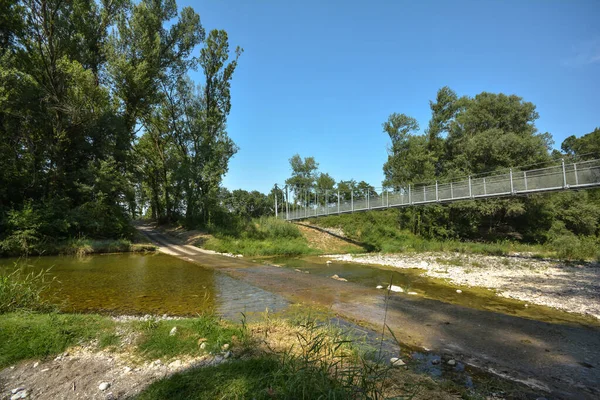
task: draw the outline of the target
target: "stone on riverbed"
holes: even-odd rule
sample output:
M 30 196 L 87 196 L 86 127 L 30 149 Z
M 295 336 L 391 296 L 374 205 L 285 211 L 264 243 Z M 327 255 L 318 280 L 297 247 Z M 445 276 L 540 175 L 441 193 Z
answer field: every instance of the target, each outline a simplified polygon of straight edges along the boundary
M 455 366 L 456 365 L 456 361 L 452 359 L 448 361 L 447 364 L 451 366 Z
M 405 291 L 399 286 L 393 285 L 391 285 L 387 287 L 390 291 L 402 293 Z
M 172 328 L 169 334 L 171 336 L 175 336 L 177 332 L 177 328 L 176 326 Z
M 347 280 L 347 279 L 340 277 L 336 274 L 332 276 L 331 277 L 331 278 L 339 281 L 343 281 L 346 282 Z
M 24 399 L 28 397 L 29 396 L 29 392 L 26 390 L 21 390 L 17 392 L 10 397 L 10 400 Z
M 396 357 L 392 357 L 390 360 L 391 365 L 395 367 L 396 367 L 407 365 L 401 359 Z
M 456 293 L 461 294 L 462 292 L 462 290 L 458 289 L 457 288 Z
M 106 382 L 101 382 L 99 386 L 99 390 L 103 391 L 107 390 L 110 386 L 110 383 Z
M 383 286 L 381 285 L 379 285 L 375 288 L 378 289 L 383 289 Z

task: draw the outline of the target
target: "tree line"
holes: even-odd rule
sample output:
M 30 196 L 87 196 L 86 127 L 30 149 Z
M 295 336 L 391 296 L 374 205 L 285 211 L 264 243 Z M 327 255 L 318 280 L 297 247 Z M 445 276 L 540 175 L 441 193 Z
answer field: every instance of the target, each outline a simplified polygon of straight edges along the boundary
M 221 180 L 228 169 L 228 162 L 238 149 L 228 135 L 226 123 L 231 107 L 230 86 L 242 49 L 230 49 L 227 32 L 220 30 L 205 31 L 198 14 L 190 7 L 178 8 L 174 0 L 73 0 L 9 0 L 0 2 L 0 239 L 2 251 L 11 252 L 43 245 L 45 241 L 84 236 L 98 238 L 129 237 L 132 233 L 130 219 L 146 215 L 165 222 L 181 219 L 190 224 L 206 224 L 216 212 Z M 191 70 L 201 70 L 203 78 L 199 85 L 188 77 Z

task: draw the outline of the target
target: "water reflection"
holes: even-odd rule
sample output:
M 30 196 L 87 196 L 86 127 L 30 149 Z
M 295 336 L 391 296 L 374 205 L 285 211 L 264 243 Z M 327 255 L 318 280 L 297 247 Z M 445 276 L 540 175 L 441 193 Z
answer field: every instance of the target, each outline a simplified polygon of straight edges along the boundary
M 84 257 L 41 257 L 25 261 L 13 259 L 0 259 L 0 270 L 12 271 L 16 262 L 25 266 L 26 271 L 36 272 L 51 267 L 50 274 L 56 278 L 51 295 L 60 303 L 64 312 L 102 312 L 118 314 L 155 314 L 192 315 L 203 312 L 215 312 L 226 317 L 239 319 L 239 313 L 243 311 L 247 313 L 261 312 L 268 308 L 275 311 L 287 307 L 287 302 L 279 296 L 234 279 L 210 268 L 206 268 L 163 254 L 142 255 L 138 254 L 113 254 Z

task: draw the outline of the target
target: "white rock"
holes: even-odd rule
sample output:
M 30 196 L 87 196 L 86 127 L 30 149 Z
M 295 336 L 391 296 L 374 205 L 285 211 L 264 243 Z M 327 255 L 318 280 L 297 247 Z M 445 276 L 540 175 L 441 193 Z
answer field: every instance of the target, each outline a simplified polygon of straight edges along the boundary
M 456 293 L 461 294 L 462 292 L 462 290 L 458 289 L 457 288 Z
M 177 331 L 177 327 L 175 325 L 171 330 L 169 334 L 171 336 L 172 336 L 176 335 Z
M 39 366 L 39 362 L 35 362 L 33 366 L 33 368 L 37 368 Z
M 381 285 L 379 285 L 375 288 L 378 289 L 383 289 L 383 286 Z
M 201 343 L 200 348 L 200 349 L 204 350 L 206 348 L 206 344 L 205 342 Z
M 14 394 L 21 391 L 25 390 L 25 388 L 23 387 L 19 387 L 14 389 L 13 390 L 12 388 L 11 393 Z
M 396 367 L 398 366 L 402 366 L 406 365 L 404 361 L 399 358 L 395 357 L 394 357 L 390 359 L 390 361 L 391 365 Z
M 28 391 L 27 390 L 23 390 L 21 391 L 20 391 L 10 397 L 10 400 L 14 400 L 27 398 L 29 395 Z
M 411 292 L 406 293 L 409 295 L 418 295 L 418 293 L 416 292 L 411 291 Z
M 222 350 L 225 351 L 227 351 L 229 349 L 230 345 L 229 344 L 225 344 L 222 346 Z
M 332 276 L 331 277 L 331 278 L 339 281 L 343 281 L 346 282 L 347 280 L 347 279 L 340 277 L 336 274 Z
M 326 261 L 326 264 L 332 264 L 332 262 L 333 261 L 330 260 Z
M 396 292 L 403 293 L 404 291 L 400 286 L 392 285 L 387 288 L 391 291 Z
M 159 359 L 156 360 L 152 363 L 156 366 L 160 366 L 162 365 L 162 361 Z
M 456 361 L 452 359 L 448 361 L 447 364 L 451 366 L 455 366 L 456 365 Z
M 110 386 L 110 383 L 106 382 L 101 382 L 99 386 L 99 390 L 103 391 L 107 390 Z

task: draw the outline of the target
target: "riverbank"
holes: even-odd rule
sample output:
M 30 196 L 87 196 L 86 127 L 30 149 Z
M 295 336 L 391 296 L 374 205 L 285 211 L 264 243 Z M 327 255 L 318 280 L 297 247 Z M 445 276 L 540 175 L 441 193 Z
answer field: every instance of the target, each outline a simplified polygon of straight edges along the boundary
M 144 237 L 137 232 L 132 240 L 122 239 L 90 239 L 86 238 L 70 239 L 62 241 L 42 243 L 36 245 L 34 249 L 26 253 L 2 252 L 0 248 L 0 257 L 19 257 L 38 256 L 61 255 L 74 255 L 81 256 L 95 254 L 138 252 L 147 252 L 154 251 L 158 248 Z
M 504 257 L 457 253 L 430 253 L 412 254 L 370 254 L 352 255 L 344 254 L 327 257 L 332 261 L 386 266 L 403 269 L 421 269 L 423 276 L 445 279 L 454 285 L 463 286 L 485 288 L 493 290 L 500 296 L 519 300 L 533 304 L 543 305 L 570 312 L 589 315 L 600 320 L 600 263 L 567 263 L 556 260 L 540 259 L 518 254 Z
M 305 314 L 297 314 L 290 318 L 282 318 L 266 315 L 257 322 L 233 324 L 210 315 L 195 318 L 129 317 L 111 317 L 94 315 L 21 313 L 0 314 L 0 368 L 0 398 L 22 395 L 33 398 L 56 399 L 71 397 L 98 399 L 138 398 L 143 399 L 188 398 L 247 398 L 260 399 L 283 398 L 365 398 L 375 394 L 386 397 L 407 396 L 417 399 L 456 399 L 466 395 L 482 399 L 490 390 L 519 391 L 518 386 L 499 380 L 487 381 L 483 392 L 460 386 L 445 379 L 435 379 L 412 368 L 419 363 L 403 353 L 393 366 L 388 359 L 374 363 L 376 349 L 360 346 L 339 327 Z M 446 361 L 442 363 L 452 370 L 455 363 Z M 441 364 L 438 358 L 432 365 Z

